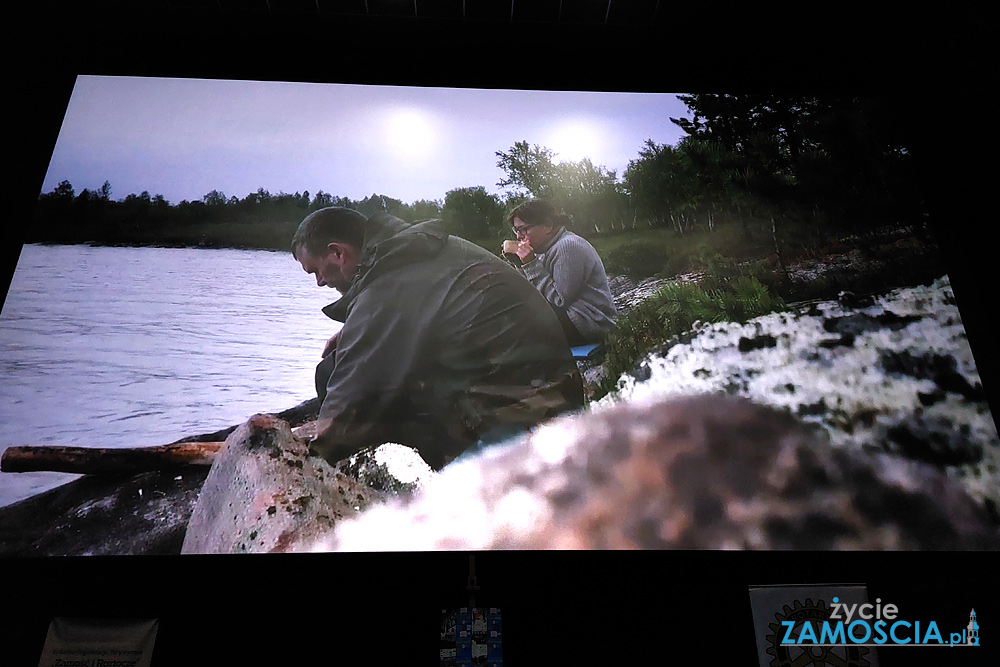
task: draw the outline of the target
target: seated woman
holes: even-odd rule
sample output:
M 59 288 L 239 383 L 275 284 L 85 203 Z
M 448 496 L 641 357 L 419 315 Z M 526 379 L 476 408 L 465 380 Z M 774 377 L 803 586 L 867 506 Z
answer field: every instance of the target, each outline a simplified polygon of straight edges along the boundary
M 565 228 L 569 219 L 545 200 L 529 200 L 516 207 L 510 214 L 508 219 L 518 240 L 504 242 L 504 254 L 516 254 L 520 262 L 520 271 L 536 287 L 552 306 L 562 323 L 571 346 L 602 342 L 607 334 L 614 330 L 616 311 L 604 266 L 594 247 L 588 241 Z

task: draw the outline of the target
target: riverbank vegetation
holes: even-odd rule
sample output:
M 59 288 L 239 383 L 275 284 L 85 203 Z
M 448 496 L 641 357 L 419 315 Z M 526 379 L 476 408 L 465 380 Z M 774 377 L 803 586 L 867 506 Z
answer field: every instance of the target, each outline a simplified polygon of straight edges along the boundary
M 785 309 L 785 302 L 750 272 L 736 270 L 709 274 L 700 282 L 670 282 L 617 318 L 618 330 L 609 337 L 603 362 L 605 372 L 594 387 L 589 388 L 590 398 L 598 399 L 614 391 L 618 380 L 623 374 L 635 372 L 639 363 L 648 355 L 667 341 L 677 338 L 690 331 L 697 323 L 734 322 L 743 323 L 755 317 Z

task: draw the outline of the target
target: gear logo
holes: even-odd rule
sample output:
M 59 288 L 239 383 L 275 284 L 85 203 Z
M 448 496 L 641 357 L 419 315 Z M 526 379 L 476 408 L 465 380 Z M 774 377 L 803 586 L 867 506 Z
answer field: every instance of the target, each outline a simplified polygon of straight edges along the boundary
M 811 598 L 806 598 L 804 603 L 795 600 L 792 607 L 784 604 L 782 612 L 775 612 L 775 622 L 767 625 L 771 633 L 765 637 L 768 645 L 765 651 L 772 658 L 769 664 L 773 667 L 871 667 L 868 657 L 870 650 L 862 646 L 832 646 L 784 645 L 780 642 L 785 629 L 782 623 L 786 621 L 795 622 L 791 634 L 797 638 L 803 623 L 808 622 L 814 625 L 829 620 L 831 612 L 820 598 L 814 603 Z

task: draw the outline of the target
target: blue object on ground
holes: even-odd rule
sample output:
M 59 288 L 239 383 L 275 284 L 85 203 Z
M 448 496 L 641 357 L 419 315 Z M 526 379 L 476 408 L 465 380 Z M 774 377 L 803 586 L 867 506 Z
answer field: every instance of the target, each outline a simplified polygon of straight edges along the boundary
M 595 358 L 604 351 L 604 345 L 601 343 L 597 343 L 593 344 L 589 344 L 571 347 L 571 350 L 574 360 L 580 361 Z

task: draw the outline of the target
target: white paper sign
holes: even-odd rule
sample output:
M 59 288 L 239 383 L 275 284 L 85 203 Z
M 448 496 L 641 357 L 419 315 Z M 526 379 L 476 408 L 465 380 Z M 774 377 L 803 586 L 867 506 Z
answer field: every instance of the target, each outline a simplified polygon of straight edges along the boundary
M 39 667 L 149 667 L 158 626 L 158 619 L 102 619 L 80 618 L 54 618 L 50 624 L 39 662 Z

